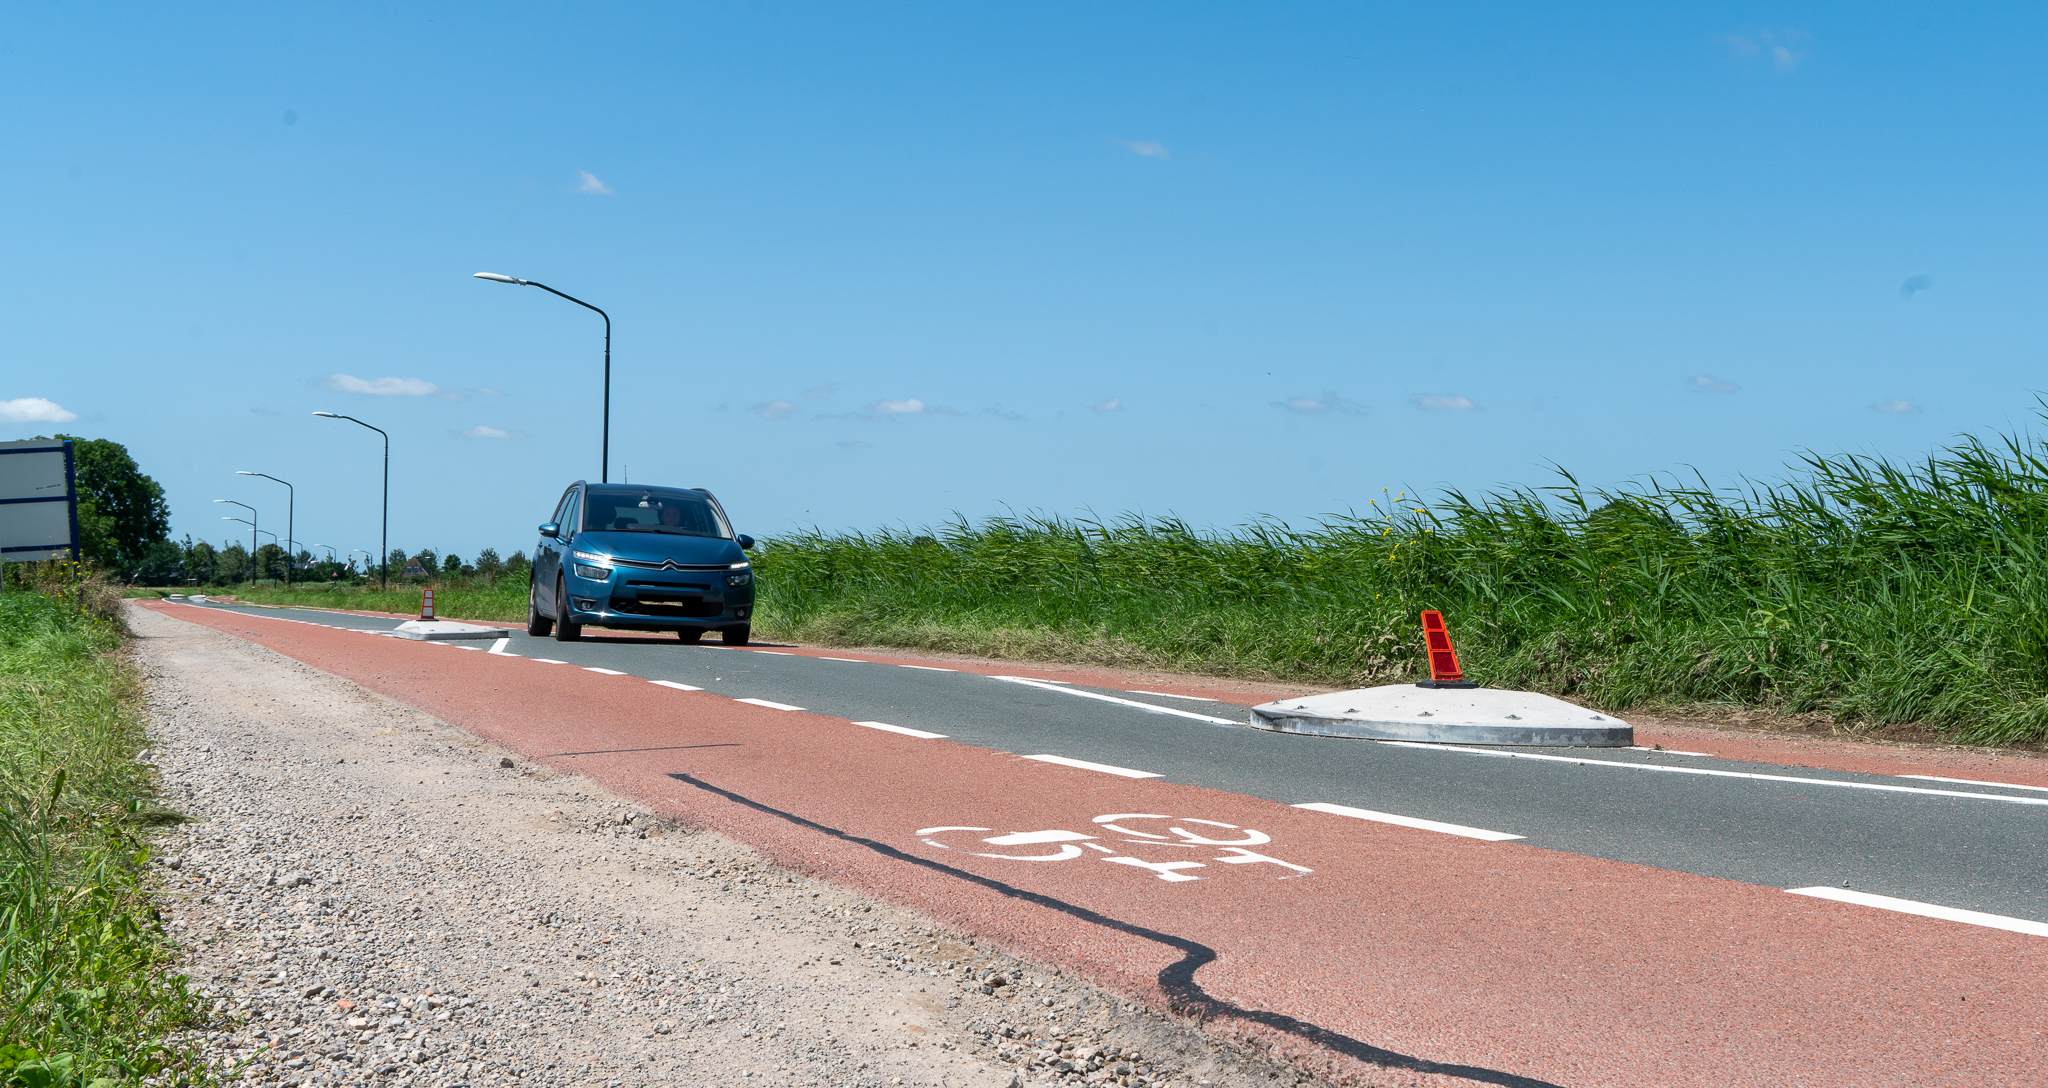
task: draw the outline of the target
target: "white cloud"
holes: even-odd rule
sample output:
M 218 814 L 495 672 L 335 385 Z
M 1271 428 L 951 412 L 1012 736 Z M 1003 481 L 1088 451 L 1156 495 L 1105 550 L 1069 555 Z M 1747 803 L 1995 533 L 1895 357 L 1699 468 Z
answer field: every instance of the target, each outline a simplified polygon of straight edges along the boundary
M 926 407 L 921 400 L 914 398 L 899 400 L 885 400 L 877 402 L 872 408 L 873 412 L 888 414 L 915 414 L 924 412 Z
M 464 431 L 460 432 L 463 438 L 474 439 L 503 440 L 507 439 L 522 440 L 527 437 L 525 433 L 520 431 L 506 430 L 483 425 L 478 425 Z
M 1169 160 L 1171 156 L 1167 148 L 1161 143 L 1154 141 L 1137 141 L 1117 139 L 1115 142 L 1137 155 L 1162 160 Z
M 1092 411 L 1096 413 L 1108 413 L 1122 410 L 1120 398 L 1113 397 L 1092 407 Z
M 1465 411 L 1475 410 L 1479 407 L 1467 397 L 1454 395 L 1420 395 L 1414 398 L 1415 406 L 1428 410 Z
M 1721 39 L 1738 59 L 1750 60 L 1768 57 L 1774 69 L 1781 73 L 1791 73 L 1805 57 L 1807 53 L 1799 47 L 1810 37 L 1802 31 L 1786 29 L 1777 31 L 1764 30 L 1751 34 L 1732 34 Z
M 1317 414 L 1335 412 L 1355 412 L 1357 408 L 1334 391 L 1326 391 L 1322 398 L 1315 398 L 1300 396 L 1279 402 L 1275 402 L 1277 406 L 1298 414 Z
M 392 377 L 367 380 L 344 374 L 334 374 L 327 377 L 326 383 L 329 388 L 342 392 L 376 396 L 432 396 L 442 391 L 436 384 L 419 379 Z
M 832 384 L 828 383 L 804 390 L 802 396 L 808 400 L 821 400 L 830 398 L 836 389 Z
M 500 391 L 487 387 L 479 387 L 473 391 L 479 395 L 492 396 L 504 395 Z
M 1689 380 L 1690 387 L 1696 392 L 1723 393 L 1734 393 L 1740 388 L 1735 384 L 1707 374 L 1693 375 Z
M 58 423 L 68 423 L 78 418 L 76 414 L 47 399 L 38 397 L 24 397 L 0 402 L 0 422 L 19 423 L 39 422 Z
M 601 180 L 589 171 L 578 171 L 579 183 L 576 191 L 583 194 L 608 196 L 613 194 L 613 190 Z
M 1916 405 L 1903 399 L 1893 398 L 1873 404 L 1871 408 L 1876 411 L 1884 413 L 1901 414 L 1918 413 L 1921 409 Z
M 788 416 L 795 412 L 796 408 L 791 402 L 781 399 L 775 400 L 754 405 L 751 410 L 762 417 L 768 419 L 780 419 Z

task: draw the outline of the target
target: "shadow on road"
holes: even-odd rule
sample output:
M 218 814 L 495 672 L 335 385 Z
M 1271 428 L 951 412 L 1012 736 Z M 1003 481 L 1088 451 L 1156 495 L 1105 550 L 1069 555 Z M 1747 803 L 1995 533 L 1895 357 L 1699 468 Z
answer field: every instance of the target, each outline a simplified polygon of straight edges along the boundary
M 669 773 L 670 778 L 779 819 L 867 849 L 889 858 L 936 872 L 1109 929 L 1162 944 L 1181 952 L 1181 959 L 1158 972 L 1157 981 L 1174 1012 L 1202 1021 L 1229 1019 L 1260 1025 L 1349 1057 L 1384 1068 L 1452 1076 L 1506 1088 L 1563 1088 L 1551 1082 L 1487 1068 L 1434 1062 L 1378 1047 L 1332 1030 L 1284 1014 L 1244 1008 L 1208 995 L 1193 977 L 1199 968 L 1217 959 L 1217 953 L 1206 945 L 1106 916 L 1097 911 L 901 851 L 886 844 L 830 827 L 713 785 L 687 774 Z

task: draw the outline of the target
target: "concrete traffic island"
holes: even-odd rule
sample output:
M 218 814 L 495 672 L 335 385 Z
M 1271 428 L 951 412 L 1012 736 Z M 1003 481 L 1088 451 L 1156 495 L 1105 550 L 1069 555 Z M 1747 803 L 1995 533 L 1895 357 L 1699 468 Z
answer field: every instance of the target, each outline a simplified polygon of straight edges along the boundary
M 1271 702 L 1251 708 L 1250 725 L 1273 732 L 1360 739 L 1489 745 L 1624 747 L 1635 743 L 1631 724 L 1540 693 L 1473 687 L 1430 687 L 1395 684 Z
M 414 640 L 438 640 L 496 639 L 511 636 L 508 629 L 469 624 L 453 621 L 427 619 L 406 621 L 398 626 L 393 632 L 397 637 Z

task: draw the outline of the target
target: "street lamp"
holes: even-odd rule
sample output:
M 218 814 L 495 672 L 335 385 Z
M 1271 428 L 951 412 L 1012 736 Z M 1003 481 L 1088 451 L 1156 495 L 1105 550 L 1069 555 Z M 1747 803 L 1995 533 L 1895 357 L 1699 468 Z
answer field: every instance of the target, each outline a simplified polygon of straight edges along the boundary
M 608 482 L 609 392 L 609 344 L 611 331 L 609 317 L 602 309 L 540 283 L 495 273 L 482 272 L 473 274 L 473 278 L 515 285 L 534 286 L 598 313 L 605 321 L 603 395 L 603 424 L 601 438 L 601 482 Z
M 256 521 L 261 519 L 255 507 L 233 500 L 215 499 L 214 503 L 225 503 L 239 506 L 251 512 L 251 520 L 244 522 L 252 526 L 252 543 L 251 550 L 252 564 L 257 542 L 255 534 L 256 530 Z M 228 520 L 242 521 L 244 519 L 232 518 L 222 518 Z
M 317 547 L 325 549 L 329 551 L 329 562 L 337 562 L 335 555 L 335 549 L 328 545 L 315 543 L 310 546 Z
M 288 528 L 285 540 L 287 554 L 286 585 L 288 589 L 292 581 L 290 575 L 292 564 L 295 560 L 296 542 L 294 535 L 294 519 L 295 491 L 290 483 L 264 473 L 239 470 L 236 474 L 266 478 L 285 485 L 288 489 Z
M 385 558 L 388 552 L 389 448 L 389 435 L 381 429 L 350 416 L 322 411 L 312 413 L 318 417 L 341 419 L 356 423 L 380 434 L 384 439 L 383 495 L 383 518 L 380 530 L 380 548 L 385 550 L 384 555 L 380 555 L 379 574 L 380 590 L 386 587 L 385 568 L 389 565 Z

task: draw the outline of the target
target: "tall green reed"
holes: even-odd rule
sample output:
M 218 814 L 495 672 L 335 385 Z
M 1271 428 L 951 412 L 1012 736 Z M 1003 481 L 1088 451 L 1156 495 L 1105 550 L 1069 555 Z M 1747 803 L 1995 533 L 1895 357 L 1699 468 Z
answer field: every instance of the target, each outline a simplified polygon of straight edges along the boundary
M 2018 743 L 2048 738 L 2048 465 L 2039 442 L 2015 434 L 1990 443 L 1967 437 L 1917 463 L 1805 454 L 1789 480 L 1722 490 L 1699 480 L 1652 479 L 1630 489 L 1587 489 L 1566 473 L 1557 486 L 1473 495 L 1453 490 L 1424 501 L 1389 495 L 1302 529 L 1269 519 L 1221 532 L 1199 532 L 1173 518 L 1072 519 L 1031 515 L 953 522 L 929 530 L 794 534 L 768 542 L 759 559 L 763 625 L 801 637 L 1160 665 L 1344 684 L 1397 682 L 1424 674 L 1415 612 L 1444 610 L 1472 673 L 1486 683 L 1548 691 L 1618 710 L 1649 705 L 1721 704 L 1792 712 L 1823 711 L 1850 725 L 1926 722 L 1970 743 Z

